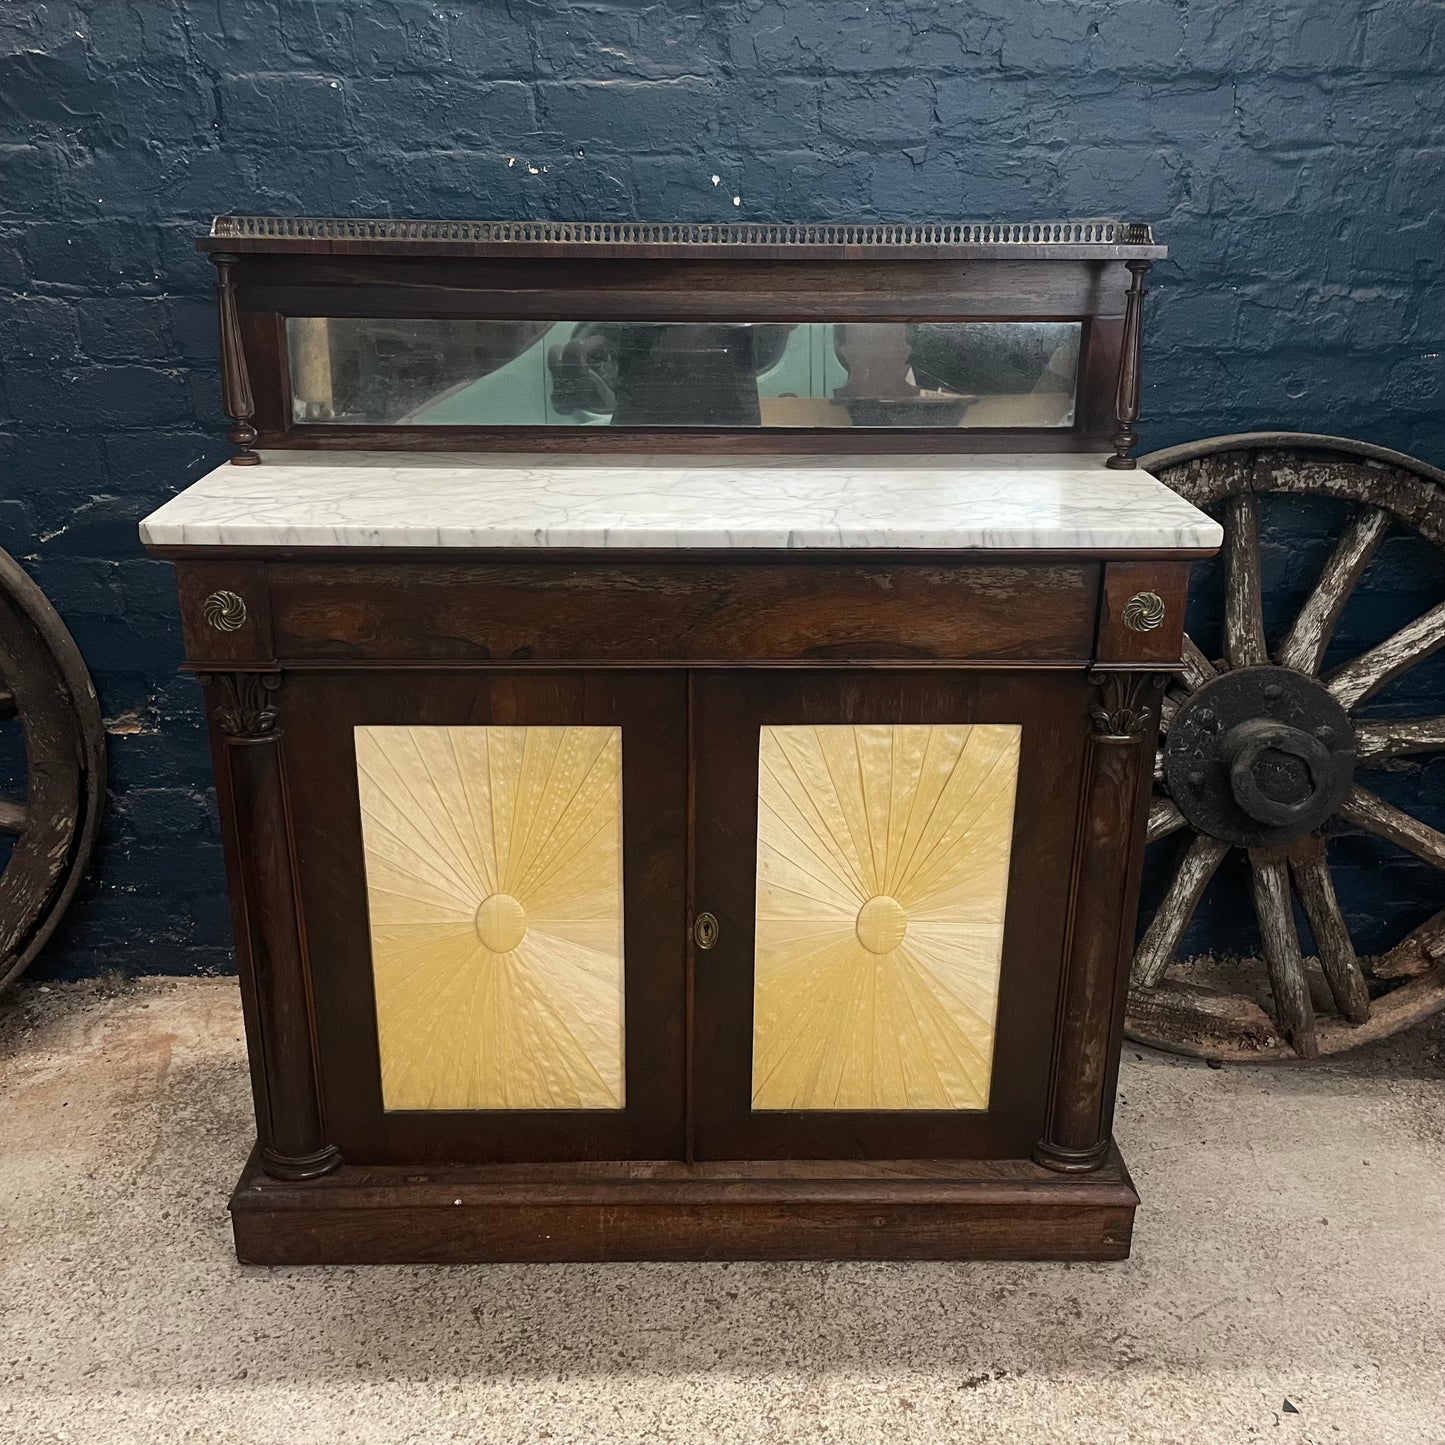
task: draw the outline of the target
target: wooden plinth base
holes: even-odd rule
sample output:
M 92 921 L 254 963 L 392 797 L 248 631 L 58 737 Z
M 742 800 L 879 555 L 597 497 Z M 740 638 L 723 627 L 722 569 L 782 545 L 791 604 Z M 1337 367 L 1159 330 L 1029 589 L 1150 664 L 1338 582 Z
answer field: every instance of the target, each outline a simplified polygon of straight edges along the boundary
M 1026 1161 L 785 1161 L 684 1164 L 643 1162 L 423 1167 L 344 1166 L 323 1178 L 293 1182 L 270 1179 L 252 1156 L 230 1201 L 238 1258 L 257 1265 L 655 1260 L 923 1259 L 1115 1260 L 1127 1257 L 1138 1198 L 1116 1148 L 1100 1168 L 1086 1175 L 1063 1175 Z

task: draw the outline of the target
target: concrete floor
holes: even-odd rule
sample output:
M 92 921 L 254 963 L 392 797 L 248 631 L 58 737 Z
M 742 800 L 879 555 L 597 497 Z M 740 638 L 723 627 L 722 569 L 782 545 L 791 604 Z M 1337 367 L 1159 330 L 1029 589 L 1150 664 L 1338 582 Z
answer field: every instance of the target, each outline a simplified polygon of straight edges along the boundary
M 22 986 L 0 1001 L 0 1439 L 9 1442 L 224 1442 L 228 1445 L 430 1442 L 971 1442 L 1329 1442 L 1333 1445 L 1440 1445 L 1445 1424 L 1445 1027 L 1424 1028 L 1350 1060 L 1307 1069 L 1223 1069 L 1127 1050 L 1118 1133 L 1143 1195 L 1132 1260 L 1122 1265 L 651 1265 L 267 1270 L 234 1263 L 224 1202 L 249 1144 L 248 1094 L 234 980 L 149 980 L 138 985 Z

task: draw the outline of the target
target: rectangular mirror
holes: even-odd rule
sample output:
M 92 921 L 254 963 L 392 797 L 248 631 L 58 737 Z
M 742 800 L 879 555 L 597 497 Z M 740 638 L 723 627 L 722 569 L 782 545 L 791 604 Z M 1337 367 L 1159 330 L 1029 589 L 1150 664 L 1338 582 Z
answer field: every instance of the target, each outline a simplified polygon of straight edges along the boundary
M 807 428 L 1068 428 L 1074 423 L 1082 327 L 1078 321 L 736 322 L 465 320 L 290 317 L 286 322 L 294 422 L 317 424 L 444 426 Z

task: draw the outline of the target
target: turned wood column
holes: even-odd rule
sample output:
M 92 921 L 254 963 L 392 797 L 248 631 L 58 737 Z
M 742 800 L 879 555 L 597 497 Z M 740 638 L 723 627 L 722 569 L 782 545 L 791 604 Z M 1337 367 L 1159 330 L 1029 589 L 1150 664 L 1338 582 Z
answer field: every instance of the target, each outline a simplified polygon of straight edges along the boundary
M 1044 1135 L 1033 1152 L 1036 1162 L 1064 1172 L 1083 1172 L 1100 1166 L 1109 1153 L 1122 1024 L 1137 907 L 1138 879 L 1158 717 L 1157 699 L 1168 677 L 1154 672 L 1094 671 L 1089 678 L 1099 688 L 1087 750 L 1063 969 L 1058 1002 L 1053 1065 Z
M 1115 407 L 1117 430 L 1111 439 L 1115 452 L 1105 460 L 1108 467 L 1114 469 L 1135 469 L 1138 461 L 1129 454 L 1139 439 L 1135 430 L 1141 410 L 1143 301 L 1147 294 L 1143 282 L 1152 262 L 1131 260 L 1125 263 L 1132 279 L 1125 300 L 1125 309 Z
M 213 253 L 211 259 L 217 274 L 216 284 L 223 406 L 233 423 L 227 438 L 239 449 L 231 459 L 232 465 L 257 465 L 261 458 L 254 448 L 258 435 L 252 420 L 255 408 L 240 325 L 233 269 L 240 258 L 234 254 Z
M 279 1179 L 308 1179 L 328 1172 L 341 1162 L 339 1151 L 326 1140 L 315 1067 L 312 1006 L 302 930 L 297 905 L 276 701 L 282 677 L 276 672 L 214 672 L 200 675 L 220 738 L 217 750 L 217 784 L 229 793 L 230 830 L 226 841 L 256 1109 L 260 1159 L 265 1172 Z

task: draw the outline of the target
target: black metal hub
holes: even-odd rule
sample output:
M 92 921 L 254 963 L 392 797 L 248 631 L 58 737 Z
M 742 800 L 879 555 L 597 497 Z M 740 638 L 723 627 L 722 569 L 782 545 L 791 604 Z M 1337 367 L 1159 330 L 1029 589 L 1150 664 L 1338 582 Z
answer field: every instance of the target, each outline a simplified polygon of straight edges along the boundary
M 1354 730 L 1345 711 L 1317 680 L 1286 668 L 1256 665 L 1226 673 L 1204 684 L 1180 709 L 1170 725 L 1164 752 L 1164 781 L 1173 800 L 1193 827 L 1227 842 L 1243 847 L 1279 846 L 1318 828 L 1338 807 L 1350 787 L 1355 764 Z

